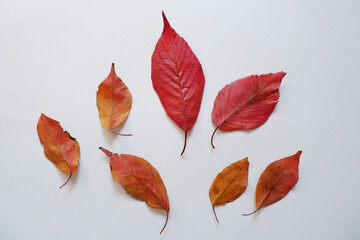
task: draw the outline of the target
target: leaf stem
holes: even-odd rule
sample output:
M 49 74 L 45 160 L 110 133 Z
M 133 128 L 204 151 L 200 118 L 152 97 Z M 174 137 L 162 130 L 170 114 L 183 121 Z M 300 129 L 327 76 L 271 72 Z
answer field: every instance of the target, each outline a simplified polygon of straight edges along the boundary
M 218 130 L 219 126 L 217 126 L 214 131 L 211 138 L 211 144 L 213 149 L 215 149 L 215 147 L 213 143 L 213 139 L 216 131 Z
M 219 223 L 219 221 L 216 214 L 215 207 L 213 204 L 213 210 L 217 223 Z
M 185 150 L 187 142 L 187 132 L 185 132 L 185 137 L 183 151 L 182 149 L 181 156 L 182 156 Z
M 161 235 L 166 226 L 168 221 L 169 215 L 169 211 L 167 211 L 167 215 L 166 219 L 165 224 L 162 229 L 160 233 Z
M 256 209 L 256 210 L 250 213 L 246 214 L 242 214 L 242 216 L 249 216 L 257 212 L 259 209 Z
M 111 132 L 118 135 L 123 136 L 132 136 L 132 134 L 123 134 L 114 132 L 111 128 L 111 130 L 108 130 Z
M 70 174 L 69 177 L 65 183 L 58 188 L 60 189 L 68 183 L 72 176 L 72 174 Z

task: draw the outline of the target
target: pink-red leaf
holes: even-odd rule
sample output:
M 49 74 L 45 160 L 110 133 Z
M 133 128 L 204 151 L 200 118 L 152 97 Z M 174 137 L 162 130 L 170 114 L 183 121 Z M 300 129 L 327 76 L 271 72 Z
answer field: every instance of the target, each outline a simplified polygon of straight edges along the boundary
M 211 143 L 214 149 L 213 138 L 217 128 L 223 131 L 244 130 L 254 129 L 260 126 L 266 122 L 273 111 L 279 99 L 279 88 L 282 80 L 286 73 L 282 72 L 271 73 L 258 76 L 258 75 L 249 76 L 230 83 L 220 90 L 214 102 L 214 106 L 212 112 L 212 121 L 216 126 L 211 139 Z
M 124 154 L 119 155 L 101 147 L 100 148 L 110 159 L 110 163 L 111 173 L 114 181 L 120 183 L 124 187 L 128 194 L 135 198 L 146 202 L 147 205 L 167 212 L 167 216 L 165 224 L 160 233 L 161 234 L 167 224 L 170 208 L 166 188 L 157 170 L 148 162 L 144 159 L 136 156 Z
M 201 104 L 205 81 L 201 65 L 197 58 L 185 40 L 175 32 L 166 18 L 164 13 L 162 13 L 164 24 L 163 32 L 155 47 L 152 57 L 152 70 L 151 74 L 153 87 L 158 95 L 160 100 L 168 115 L 185 133 L 185 140 L 182 155 L 185 149 L 187 134 L 192 128 L 198 116 Z
M 298 169 L 299 161 L 302 151 L 298 151 L 295 155 L 290 156 L 276 161 L 272 163 L 264 170 L 259 179 L 256 189 L 256 210 L 252 213 L 248 214 L 244 214 L 245 216 L 250 215 L 256 212 L 262 208 L 272 204 L 280 200 L 285 197 L 288 193 L 297 183 L 299 178 L 298 173 Z

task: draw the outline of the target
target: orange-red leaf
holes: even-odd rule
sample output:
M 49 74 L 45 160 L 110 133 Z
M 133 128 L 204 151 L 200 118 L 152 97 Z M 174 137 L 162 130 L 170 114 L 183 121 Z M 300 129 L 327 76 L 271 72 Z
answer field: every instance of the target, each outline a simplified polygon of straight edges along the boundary
M 240 197 L 247 187 L 248 181 L 248 171 L 249 163 L 247 158 L 238 161 L 230 165 L 224 169 L 217 175 L 212 184 L 209 190 L 209 194 L 210 200 L 212 204 L 214 213 L 217 221 L 219 222 L 215 212 L 215 206 L 219 205 L 223 205 L 227 203 L 235 200 Z
M 162 13 L 164 24 L 164 28 L 161 36 L 157 43 L 152 56 L 152 69 L 151 76 L 154 89 L 158 95 L 161 102 L 167 114 L 185 133 L 185 138 L 184 147 L 181 154 L 182 155 L 186 147 L 187 134 L 192 128 L 198 116 L 201 104 L 204 88 L 205 80 L 201 65 L 197 58 L 185 40 L 175 32 L 166 18 L 164 13 Z
M 214 102 L 214 106 L 212 112 L 212 120 L 216 127 L 211 138 L 212 147 L 215 148 L 213 144 L 213 138 L 217 128 L 223 131 L 242 130 L 247 130 L 257 128 L 266 122 L 273 111 L 279 99 L 279 88 L 282 80 L 286 73 L 282 72 L 271 73 L 258 76 L 258 75 L 249 76 L 230 83 L 220 90 Z
M 119 155 L 111 152 L 101 147 L 100 148 L 110 159 L 110 163 L 111 173 L 114 181 L 120 183 L 131 196 L 137 199 L 145 201 L 150 206 L 167 212 L 167 216 L 165 224 L 160 233 L 160 235 L 166 226 L 170 209 L 166 188 L 157 170 L 148 162 L 144 159 L 136 156 L 124 154 Z
M 97 93 L 97 106 L 99 114 L 100 119 L 102 124 L 107 130 L 112 131 L 116 127 L 120 125 L 128 116 L 130 112 L 132 104 L 132 97 L 130 92 L 127 87 L 123 82 L 116 74 L 114 68 L 114 64 L 113 62 L 110 73 L 106 79 L 99 85 Z M 123 135 L 122 133 L 118 135 Z M 128 133 L 124 135 L 129 135 Z
M 299 159 L 302 151 L 298 151 L 295 155 L 290 156 L 276 161 L 270 164 L 264 171 L 261 175 L 258 182 L 256 190 L 256 210 L 252 213 L 243 215 L 250 215 L 256 212 L 262 208 L 272 204 L 280 200 L 286 196 L 291 189 L 295 186 L 298 181 L 298 171 Z
M 74 174 L 78 167 L 80 155 L 80 148 L 78 143 L 75 138 L 72 138 L 69 133 L 63 130 L 58 121 L 50 118 L 43 114 L 40 115 L 37 126 L 37 130 L 40 141 L 44 146 L 44 152 L 47 158 L 59 169 L 63 172 L 70 175 L 68 179 L 60 188 L 66 184 L 70 179 L 73 173 Z

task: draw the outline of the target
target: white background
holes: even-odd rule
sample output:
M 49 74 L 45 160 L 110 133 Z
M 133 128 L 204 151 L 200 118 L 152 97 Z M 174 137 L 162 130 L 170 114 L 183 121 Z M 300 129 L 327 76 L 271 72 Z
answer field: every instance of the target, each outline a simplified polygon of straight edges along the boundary
M 36 0 L 32 1 L 0 0 L 0 126 L 1 163 L 0 170 L 0 239 L 244 239 L 360 239 L 360 190 L 359 127 L 360 1 L 190 1 L 92 1 Z M 206 82 L 202 105 L 198 119 L 189 137 L 185 155 L 180 159 L 184 134 L 167 116 L 152 86 L 151 79 L 151 56 L 163 26 L 161 15 L 163 9 L 171 25 L 189 44 L 203 66 Z M 217 149 L 211 150 L 210 137 L 214 127 L 210 117 L 214 99 L 224 85 L 244 76 L 279 71 L 287 72 L 280 89 L 280 99 L 276 109 L 264 125 L 253 131 L 217 132 L 214 142 Z M 128 196 L 121 186 L 112 180 L 107 159 L 97 147 L 102 146 L 118 153 L 135 154 L 148 160 L 160 173 L 167 188 L 171 208 L 169 222 L 163 234 L 158 235 L 164 223 L 166 214 Z M 36 125 L 41 112 L 61 122 L 62 127 L 78 140 L 81 150 L 80 168 L 66 187 L 59 191 L 58 187 L 68 178 L 45 157 L 36 132 Z M 104 130 L 99 120 L 96 105 L 96 92 L 99 84 L 108 75 L 112 61 L 116 64 L 116 71 L 131 91 L 134 103 L 129 117 L 120 131 L 124 133 L 133 133 L 134 137 L 120 137 Z M 303 149 L 299 169 L 299 182 L 285 198 L 250 217 L 241 216 L 255 209 L 255 189 L 258 178 L 268 164 L 278 159 L 294 154 Z M 247 156 L 250 162 L 248 188 L 238 200 L 216 209 L 221 224 L 215 222 L 208 195 L 208 190 L 214 178 L 224 167 Z

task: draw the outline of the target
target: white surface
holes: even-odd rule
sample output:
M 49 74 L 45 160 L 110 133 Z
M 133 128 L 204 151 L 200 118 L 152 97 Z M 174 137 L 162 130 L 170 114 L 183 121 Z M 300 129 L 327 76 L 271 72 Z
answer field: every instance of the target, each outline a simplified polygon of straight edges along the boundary
M 0 106 L 1 111 L 0 226 L 0 239 L 261 239 L 360 239 L 360 228 L 359 126 L 360 6 L 359 1 L 168 1 L 10 1 L 0 0 L 0 79 L 1 83 Z M 203 66 L 206 82 L 201 110 L 197 121 L 189 137 L 185 155 L 180 158 L 184 134 L 167 116 L 151 84 L 151 55 L 162 31 L 161 9 L 165 11 L 171 25 L 189 44 Z M 244 76 L 279 71 L 287 72 L 280 89 L 280 101 L 266 124 L 251 132 L 216 133 L 214 152 L 210 146 L 210 137 L 214 128 L 210 116 L 215 96 L 224 85 Z M 158 169 L 167 187 L 171 209 L 169 223 L 162 236 L 158 235 L 165 220 L 165 214 L 129 197 L 119 184 L 113 182 L 106 157 L 97 149 L 100 145 L 115 152 L 134 154 L 145 158 Z M 36 131 L 37 120 L 42 112 L 55 119 L 80 142 L 81 156 L 79 170 L 69 184 L 59 191 L 58 187 L 68 178 L 45 158 Z M 132 111 L 121 132 L 134 133 L 134 137 L 118 137 L 104 130 L 99 121 L 95 98 L 98 85 L 108 75 L 112 61 L 116 64 L 116 71 L 129 88 L 133 96 Z M 300 180 L 286 198 L 250 217 L 240 215 L 255 209 L 254 197 L 257 180 L 267 165 L 273 161 L 293 154 L 303 149 L 299 167 Z M 221 224 L 215 223 L 208 195 L 208 190 L 214 178 L 223 168 L 246 156 L 250 157 L 249 187 L 238 200 L 216 209 Z

